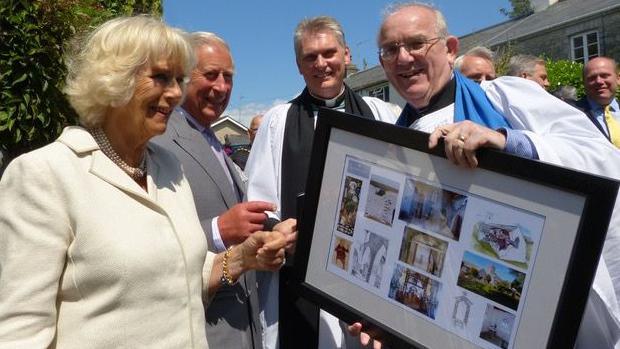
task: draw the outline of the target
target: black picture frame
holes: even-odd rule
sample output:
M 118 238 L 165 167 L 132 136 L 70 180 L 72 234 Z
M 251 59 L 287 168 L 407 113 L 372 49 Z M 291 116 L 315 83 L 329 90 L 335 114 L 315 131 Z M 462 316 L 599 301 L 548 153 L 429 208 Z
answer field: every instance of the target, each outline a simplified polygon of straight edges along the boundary
M 558 265 L 546 269 L 562 275 L 563 281 L 554 285 L 552 294 L 558 294 L 545 342 L 547 348 L 568 348 L 573 347 L 595 273 L 618 190 L 618 182 L 610 179 L 564 168 L 487 149 L 478 152 L 479 168 L 472 170 L 460 168 L 447 161 L 441 144 L 433 149 L 428 149 L 428 134 L 384 123 L 364 119 L 329 109 L 321 109 L 318 115 L 310 167 L 303 207 L 298 218 L 299 233 L 294 266 L 295 286 L 300 295 L 348 323 L 361 322 L 365 330 L 391 348 L 434 348 L 432 341 L 424 338 L 426 332 L 420 326 L 439 327 L 433 336 L 444 331 L 464 343 L 464 347 L 479 347 L 475 343 L 446 330 L 413 312 L 413 330 L 409 332 L 395 329 L 398 325 L 379 318 L 376 311 L 394 306 L 388 299 L 384 299 L 342 278 L 341 284 L 329 285 L 329 289 L 350 289 L 370 299 L 375 295 L 379 305 L 363 311 L 357 301 L 336 295 L 320 282 L 313 279 L 317 273 L 332 278 L 326 267 L 327 258 L 315 259 L 314 251 L 329 250 L 333 247 L 331 234 L 335 236 L 335 230 L 316 232 L 317 225 L 335 226 L 339 197 L 332 188 L 323 188 L 324 183 L 344 183 L 345 165 L 342 156 L 355 142 L 355 159 L 402 164 L 396 171 L 405 171 L 404 176 L 411 176 L 407 172 L 409 167 L 419 169 L 417 164 L 408 164 L 403 154 L 410 154 L 426 159 L 425 163 L 455 172 L 454 178 L 461 178 L 460 171 L 467 174 L 482 172 L 494 180 L 492 191 L 500 193 L 504 190 L 514 193 L 514 189 L 503 188 L 502 181 L 520 181 L 582 199 L 580 212 L 569 212 L 576 217 L 575 231 L 570 250 L 566 252 L 566 268 L 558 270 Z M 529 271 L 528 293 L 523 304 L 518 305 L 520 321 L 524 320 L 529 303 L 538 304 L 533 297 L 544 293 L 547 286 L 535 281 L 540 274 L 545 253 L 542 247 L 554 234 L 545 227 L 538 243 L 536 260 Z M 515 333 L 534 327 L 521 322 L 512 330 L 510 348 L 522 349 Z M 367 144 L 386 151 L 365 154 Z M 537 190 L 525 190 L 526 194 L 519 191 L 517 196 L 528 195 Z M 393 321 L 402 321 L 404 315 L 399 312 Z M 421 173 L 434 173 L 434 168 L 422 169 Z M 324 205 L 333 205 L 325 209 L 331 214 L 322 214 Z M 327 163 L 335 164 L 334 168 L 326 168 Z M 518 198 L 535 202 L 536 198 Z M 456 263 L 451 270 L 459 268 Z M 335 156 L 333 149 L 339 149 Z M 374 164 L 381 167 L 383 163 Z

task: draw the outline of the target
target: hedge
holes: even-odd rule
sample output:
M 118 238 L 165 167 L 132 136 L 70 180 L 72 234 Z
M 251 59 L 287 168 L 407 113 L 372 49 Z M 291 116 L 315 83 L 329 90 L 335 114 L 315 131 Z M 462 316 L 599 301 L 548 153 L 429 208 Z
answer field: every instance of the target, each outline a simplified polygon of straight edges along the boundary
M 54 140 L 66 125 L 76 124 L 77 118 L 76 113 L 71 109 L 62 92 L 66 73 L 63 55 L 69 39 L 75 35 L 85 31 L 112 17 L 142 13 L 148 13 L 159 16 L 162 14 L 161 1 L 106 1 L 84 0 L 3 0 L 3 4 L 0 8 L 0 149 L 8 158 L 12 158 L 24 152 L 41 146 Z

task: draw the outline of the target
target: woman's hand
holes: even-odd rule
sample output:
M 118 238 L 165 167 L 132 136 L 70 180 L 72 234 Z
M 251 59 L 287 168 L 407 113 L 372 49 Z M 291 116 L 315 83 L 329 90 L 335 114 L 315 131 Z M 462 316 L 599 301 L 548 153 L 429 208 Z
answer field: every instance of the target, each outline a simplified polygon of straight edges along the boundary
M 259 231 L 252 234 L 242 243 L 238 246 L 240 250 L 243 263 L 243 271 L 252 270 L 261 270 L 276 271 L 284 264 L 285 258 L 285 249 L 293 249 L 297 236 L 295 219 L 289 219 L 277 224 L 272 232 Z
M 293 218 L 277 224 L 272 232 L 258 231 L 253 233 L 243 242 L 230 248 L 229 251 L 220 253 L 215 256 L 212 272 L 207 287 L 209 295 L 212 295 L 220 288 L 222 276 L 233 284 L 245 271 L 253 270 L 278 271 L 285 261 L 285 248 L 293 248 L 297 238 L 296 226 L 296 222 Z
M 238 246 L 240 251 L 243 264 L 243 271 L 252 270 L 263 270 L 274 271 L 278 270 L 285 260 L 285 248 L 288 242 L 286 235 L 279 231 L 266 232 L 264 231 L 258 231 L 249 236 L 245 241 Z
M 287 240 L 286 251 L 289 255 L 293 255 L 295 250 L 296 245 L 297 233 L 296 219 L 290 218 L 286 220 L 275 225 L 273 229 L 274 231 L 278 231 L 282 233 L 286 236 Z

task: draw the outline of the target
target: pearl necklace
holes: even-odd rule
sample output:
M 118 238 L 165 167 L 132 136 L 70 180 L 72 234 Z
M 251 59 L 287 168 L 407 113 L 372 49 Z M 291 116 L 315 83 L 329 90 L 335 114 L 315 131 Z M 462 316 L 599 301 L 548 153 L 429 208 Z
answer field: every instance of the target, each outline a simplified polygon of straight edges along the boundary
M 143 156 L 139 167 L 133 167 L 124 162 L 118 154 L 113 148 L 104 132 L 101 128 L 90 129 L 90 132 L 99 146 L 103 153 L 133 179 L 136 180 L 140 180 L 145 177 L 146 173 L 146 158 L 147 157 Z

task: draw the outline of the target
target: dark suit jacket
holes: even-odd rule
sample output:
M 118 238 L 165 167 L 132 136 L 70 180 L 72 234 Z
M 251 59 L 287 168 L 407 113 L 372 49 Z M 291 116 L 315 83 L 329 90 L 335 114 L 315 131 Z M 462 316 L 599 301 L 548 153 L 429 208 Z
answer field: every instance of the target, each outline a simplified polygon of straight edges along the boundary
M 173 152 L 181 162 L 192 190 L 198 214 L 209 245 L 209 250 L 214 251 L 211 223 L 213 218 L 220 215 L 239 202 L 239 198 L 233 190 L 221 164 L 212 150 L 209 143 L 199 131 L 195 129 L 183 115 L 175 111 L 171 114 L 165 134 L 154 138 L 153 141 Z M 211 348 L 262 348 L 261 332 L 258 314 L 258 304 L 255 273 L 249 272 L 244 274 L 237 284 L 231 287 L 221 287 L 206 309 L 208 343 Z M 245 191 L 245 184 L 231 160 L 226 157 L 226 162 L 234 182 L 242 197 Z
M 606 133 L 601 124 L 596 120 L 596 116 L 595 116 L 587 99 L 587 97 L 583 97 L 574 104 L 574 106 L 584 112 L 588 117 L 605 137 L 609 140 L 611 141 L 609 137 Z
M 245 169 L 245 166 L 249 157 L 250 149 L 249 147 L 243 147 L 238 149 L 237 149 L 230 155 L 230 159 L 236 164 L 243 170 Z

